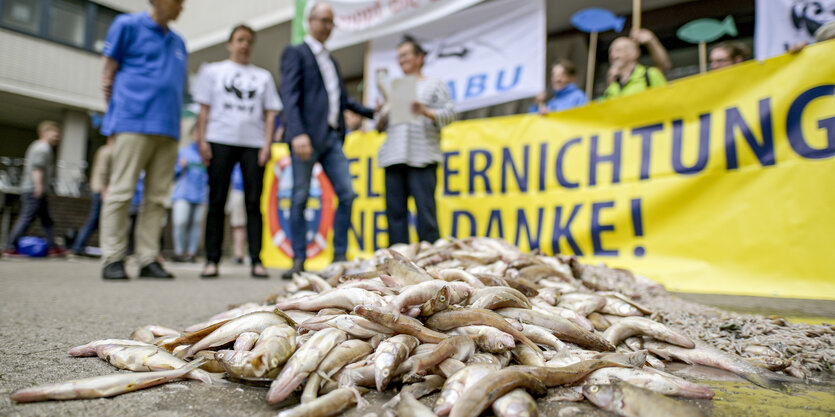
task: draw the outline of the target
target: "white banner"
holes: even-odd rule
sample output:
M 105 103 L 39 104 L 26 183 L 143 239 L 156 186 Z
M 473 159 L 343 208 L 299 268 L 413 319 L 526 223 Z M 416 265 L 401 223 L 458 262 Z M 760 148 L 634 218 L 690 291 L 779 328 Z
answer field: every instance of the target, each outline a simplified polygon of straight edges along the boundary
M 757 0 L 755 15 L 755 57 L 758 61 L 784 53 L 790 46 L 802 42 L 813 43 L 815 31 L 825 23 L 835 20 L 835 0 Z
M 365 80 L 367 104 L 372 105 L 381 99 L 375 78 L 377 70 L 386 69 L 389 80 L 403 76 L 396 57 L 396 48 L 406 33 L 416 38 L 427 52 L 423 70 L 424 75 L 442 79 L 448 83 L 454 99 L 456 113 L 533 96 L 545 90 L 545 6 L 543 0 L 497 0 L 455 14 L 429 24 L 414 29 L 371 41 Z
M 478 3 L 484 0 L 328 0 L 334 11 L 334 18 L 336 26 L 327 44 L 328 49 L 333 50 L 381 37 L 397 32 L 405 31 L 428 23 Z M 307 6 L 308 11 L 316 1 L 308 1 Z

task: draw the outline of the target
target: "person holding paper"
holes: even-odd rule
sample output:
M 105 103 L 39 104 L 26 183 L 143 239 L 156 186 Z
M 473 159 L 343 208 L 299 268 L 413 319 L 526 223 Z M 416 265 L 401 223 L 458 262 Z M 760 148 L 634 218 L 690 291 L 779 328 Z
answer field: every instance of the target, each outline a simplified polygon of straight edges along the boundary
M 389 244 L 409 243 L 409 230 L 407 202 L 410 195 L 414 198 L 417 211 L 417 229 L 419 240 L 432 242 L 440 238 L 436 216 L 435 195 L 438 163 L 442 161 L 440 145 L 440 129 L 455 120 L 453 104 L 448 85 L 440 79 L 426 77 L 421 73 L 426 52 L 413 38 L 407 36 L 399 45 L 397 51 L 398 61 L 407 81 L 395 84 L 392 89 L 391 117 L 389 121 L 386 140 L 379 150 L 378 165 L 385 169 L 386 211 L 388 222 Z M 413 102 L 401 103 L 396 90 L 402 90 L 403 85 L 409 85 L 409 77 L 417 81 L 412 84 L 414 91 L 406 92 L 401 96 L 414 97 Z M 407 106 L 413 116 L 397 121 L 394 116 L 398 111 L 397 106 Z
M 294 256 L 292 269 L 285 272 L 282 277 L 289 280 L 294 274 L 304 270 L 307 242 L 307 222 L 304 216 L 314 164 L 318 161 L 332 184 L 338 200 L 333 229 L 334 262 L 345 261 L 353 200 L 357 197 L 353 188 L 348 161 L 342 149 L 345 132 L 343 110 L 348 109 L 371 119 L 375 111 L 357 103 L 347 95 L 337 64 L 324 45 L 334 27 L 334 14 L 331 5 L 318 1 L 312 8 L 308 17 L 309 33 L 301 44 L 285 48 L 281 56 L 281 96 L 284 101 L 284 140 L 290 144 L 293 179 L 293 185 L 290 220 L 290 234 Z

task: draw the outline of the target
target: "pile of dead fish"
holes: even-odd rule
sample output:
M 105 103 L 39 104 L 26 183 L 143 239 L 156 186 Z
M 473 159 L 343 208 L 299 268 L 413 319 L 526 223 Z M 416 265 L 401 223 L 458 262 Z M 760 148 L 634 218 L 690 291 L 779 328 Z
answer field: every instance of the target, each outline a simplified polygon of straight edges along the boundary
M 734 344 L 709 343 L 713 333 L 672 314 L 674 303 L 657 308 L 671 298 L 659 285 L 623 270 L 580 264 L 576 259 L 523 252 L 499 239 L 474 238 L 399 246 L 379 251 L 372 260 L 334 264 L 318 274 L 301 273 L 265 302 L 240 305 L 181 331 L 151 325 L 135 330 L 130 340 L 104 339 L 71 349 L 72 356 L 97 356 L 119 368 L 136 371 L 17 390 L 11 397 L 18 402 L 107 397 L 186 377 L 208 383 L 220 380 L 269 383 L 266 399 L 271 404 L 281 403 L 301 389 L 300 404 L 285 407 L 278 416 L 334 415 L 365 403 L 361 395 L 372 389 L 399 392 L 386 406 L 399 415 L 477 416 L 490 408 L 498 416 L 536 415 L 536 397 L 548 396 L 548 400 L 589 401 L 599 407 L 623 415 L 701 415 L 698 409 L 673 397 L 711 399 L 712 389 L 665 372 L 666 363 L 673 360 L 727 370 L 766 388 L 798 379 L 767 369 L 774 357 L 751 347 L 745 358 L 733 352 Z M 835 331 L 831 326 L 816 326 L 813 333 L 823 335 L 820 361 L 829 369 Z M 432 410 L 416 400 L 440 390 Z

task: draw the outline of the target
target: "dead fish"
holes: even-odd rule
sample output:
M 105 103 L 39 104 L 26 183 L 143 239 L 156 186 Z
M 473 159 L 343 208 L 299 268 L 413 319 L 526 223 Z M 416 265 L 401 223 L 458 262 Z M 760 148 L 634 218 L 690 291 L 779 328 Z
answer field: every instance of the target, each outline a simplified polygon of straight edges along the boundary
M 608 367 L 628 367 L 634 362 L 630 359 L 622 360 L 593 359 L 591 360 L 582 360 L 574 364 L 562 367 L 538 366 L 512 366 L 504 369 L 515 369 L 533 376 L 544 383 L 548 387 L 554 387 L 574 383 L 579 381 L 595 370 Z
M 461 397 L 454 405 L 450 413 L 450 417 L 477 417 L 498 398 L 517 388 L 524 388 L 533 392 L 538 395 L 544 395 L 548 391 L 542 381 L 520 370 L 505 368 L 494 373 L 488 378 L 483 378 L 465 389 Z
M 510 334 L 517 340 L 527 345 L 536 352 L 541 352 L 539 348 L 529 339 L 518 330 L 509 324 L 498 314 L 490 310 L 480 309 L 462 309 L 460 310 L 449 310 L 438 313 L 430 317 L 426 321 L 426 325 L 431 328 L 443 331 L 458 327 L 473 325 L 485 325 L 494 327 L 506 333 Z
M 382 297 L 373 292 L 358 288 L 349 288 L 345 289 L 337 289 L 324 293 L 301 298 L 280 301 L 276 303 L 276 307 L 280 309 L 295 309 L 309 311 L 318 311 L 324 308 L 339 308 L 346 311 L 350 311 L 355 307 L 360 305 L 384 307 L 386 304 Z
M 469 336 L 473 338 L 480 349 L 492 353 L 500 353 L 514 348 L 515 344 L 513 336 L 509 334 L 490 326 L 476 325 L 472 326 L 466 326 L 458 327 L 448 332 L 451 335 L 460 335 Z M 523 331 L 526 336 L 530 336 Z M 537 340 L 530 339 L 535 342 Z
M 703 399 L 712 399 L 715 393 L 708 387 L 693 383 L 668 373 L 646 367 L 642 368 L 624 368 L 608 367 L 594 371 L 586 377 L 586 383 L 600 385 L 610 384 L 613 379 L 618 379 L 639 387 L 647 389 L 664 395 Z
M 650 336 L 658 340 L 687 348 L 691 348 L 695 347 L 694 342 L 689 338 L 683 334 L 668 327 L 661 323 L 642 317 L 627 317 L 614 323 L 603 333 L 603 337 L 613 345 L 617 345 L 621 341 L 631 336 L 638 335 Z
M 433 412 L 439 416 L 445 416 L 449 414 L 454 404 L 458 402 L 466 387 L 498 371 L 500 366 L 489 364 L 474 364 L 469 365 L 447 378 L 444 384 L 441 392 L 434 405 Z
M 611 384 L 600 385 L 594 384 L 584 386 L 583 395 L 591 402 L 602 409 L 627 417 L 662 417 L 674 416 L 689 417 L 704 416 L 701 412 L 693 406 L 667 397 L 649 390 L 637 387 L 622 381 L 616 380 Z
M 533 324 L 548 329 L 553 332 L 560 340 L 570 342 L 582 347 L 593 349 L 599 351 L 615 351 L 614 346 L 601 336 L 595 333 L 582 328 L 570 321 L 561 317 L 550 316 L 536 311 L 516 308 L 506 308 L 495 311 L 505 317 L 517 319 L 525 323 Z
M 548 395 L 544 400 L 546 402 L 559 402 L 561 401 L 578 402 L 584 399 L 581 386 L 575 386 L 573 387 L 557 387 L 550 389 Z
M 301 397 L 301 403 L 309 402 L 317 397 L 320 386 L 324 379 L 328 379 L 335 373 L 347 364 L 355 362 L 368 356 L 374 350 L 369 343 L 361 340 L 354 339 L 344 341 L 332 349 L 319 365 L 316 372 L 312 373 L 308 379 Z
M 353 388 L 339 388 L 325 395 L 315 399 L 309 402 L 300 404 L 295 407 L 279 412 L 276 417 L 325 417 L 334 416 L 355 405 L 361 397 L 359 393 Z
M 562 294 L 557 305 L 557 306 L 572 310 L 583 316 L 588 316 L 589 314 L 602 308 L 606 305 L 606 298 L 595 294 L 582 293 L 578 293 L 574 293 Z
M 127 339 L 105 339 L 101 340 L 93 341 L 89 343 L 71 348 L 68 352 L 69 356 L 80 357 L 89 357 L 97 355 L 96 349 L 100 346 L 109 345 L 136 346 L 144 346 L 157 347 L 154 345 L 149 343 Z
M 121 373 L 43 385 L 24 389 L 20 389 L 11 394 L 11 399 L 19 403 L 52 400 L 63 400 L 110 397 L 166 383 L 182 377 L 203 365 L 201 360 L 196 360 L 180 368 L 174 370 L 131 373 Z
M 271 385 L 267 395 L 267 403 L 274 404 L 280 402 L 287 398 L 302 382 L 311 372 L 315 371 L 320 363 L 333 347 L 347 339 L 347 333 L 334 328 L 329 328 L 317 332 L 290 357 L 281 372 Z
M 398 252 L 393 250 L 389 250 L 390 258 L 385 259 L 382 266 L 384 271 L 386 272 L 396 281 L 402 286 L 412 285 L 434 279 L 425 270 Z
M 741 358 L 733 356 L 712 348 L 701 342 L 697 343 L 695 348 L 688 349 L 653 340 L 648 338 L 644 338 L 644 347 L 654 354 L 664 358 L 673 358 L 689 364 L 697 364 L 726 370 L 738 375 L 759 386 L 766 388 L 773 388 L 784 382 L 798 382 L 793 378 L 781 375 L 753 365 Z
M 220 322 L 224 322 L 241 316 L 245 314 L 257 311 L 265 311 L 273 309 L 271 307 L 252 302 L 248 302 L 238 306 L 217 314 L 208 319 L 207 321 L 195 324 L 185 328 L 183 333 L 193 333 L 200 330 Z
M 409 335 L 401 334 L 392 337 L 382 342 L 375 352 L 373 356 L 375 371 L 375 383 L 378 391 L 382 392 L 391 380 L 395 370 L 409 355 L 417 346 L 419 343 L 418 339 Z
M 610 295 L 604 297 L 606 301 L 605 305 L 597 311 L 602 313 L 625 317 L 638 316 L 642 316 L 645 314 L 632 304 L 626 301 L 621 298 Z
M 479 279 L 472 274 L 462 269 L 456 269 L 448 268 L 450 269 L 445 269 L 439 272 L 439 278 L 445 281 L 462 281 L 468 284 L 474 289 L 484 288 L 485 286 Z
M 424 316 L 430 316 L 435 313 L 447 309 L 450 304 L 451 298 L 451 289 L 447 286 L 443 286 L 439 291 L 421 305 L 419 315 Z
M 435 416 L 431 409 L 420 402 L 409 392 L 402 392 L 400 395 L 400 400 L 397 406 L 397 415 L 405 417 L 431 417 Z
M 254 332 L 258 333 L 270 326 L 281 324 L 288 325 L 288 319 L 283 313 L 279 314 L 273 311 L 261 311 L 246 314 L 225 323 L 189 347 L 185 353 L 184 358 L 189 358 L 194 355 L 197 351 L 219 346 L 233 341 L 241 334 L 245 332 Z
M 399 403 L 402 393 L 409 393 L 416 399 L 422 398 L 442 388 L 446 379 L 445 377 L 438 375 L 427 375 L 423 381 L 403 386 L 400 393 L 396 395 L 383 406 L 386 408 L 393 408 Z
M 353 312 L 358 315 L 378 324 L 386 327 L 396 332 L 413 336 L 418 338 L 421 342 L 428 343 L 438 343 L 449 336 L 425 327 L 421 321 L 402 315 L 396 316 L 395 313 L 373 306 L 361 306 L 356 307 Z
M 154 343 L 154 341 L 161 337 L 178 337 L 182 334 L 176 330 L 162 326 L 154 325 L 146 325 L 135 330 L 131 335 L 131 339 L 149 343 Z
M 612 323 L 601 314 L 596 312 L 591 312 L 587 317 L 592 324 L 595 330 L 603 332 L 610 327 Z
M 176 357 L 159 347 L 153 346 L 102 345 L 97 347 L 96 352 L 99 357 L 117 368 L 138 372 L 161 371 L 179 369 L 188 364 L 188 362 Z M 212 385 L 213 379 L 207 372 L 200 369 L 195 369 L 184 376 L 187 378 L 197 380 Z
M 510 287 L 487 287 L 476 290 L 470 298 L 470 308 L 496 309 L 506 307 L 531 308 L 531 303 L 526 296 L 517 290 Z
M 566 345 L 547 329 L 531 324 L 526 324 L 522 323 L 522 333 L 536 343 L 543 346 L 553 347 L 555 350 L 560 351 L 566 349 Z
M 530 366 L 545 366 L 545 363 L 540 353 L 533 350 L 524 344 L 521 344 L 514 347 L 511 352 L 516 361 L 523 365 Z
M 244 351 L 250 351 L 257 341 L 260 336 L 260 334 L 256 332 L 244 332 L 239 335 L 235 341 L 233 346 L 233 350 Z
M 538 416 L 536 402 L 530 394 L 523 389 L 516 389 L 497 399 L 492 405 L 492 409 L 497 417 L 534 417 Z
M 286 325 L 277 325 L 269 327 L 262 331 L 254 345 L 250 350 L 232 350 L 218 351 L 215 356 L 217 360 L 229 374 L 239 378 L 276 377 L 279 368 L 292 356 L 296 349 L 296 330 Z
M 594 330 L 593 324 L 585 317 L 571 310 L 560 307 L 554 307 L 540 300 L 535 300 L 531 303 L 533 304 L 532 309 L 547 314 L 559 316 L 568 320 L 588 331 Z
M 415 362 L 412 372 L 419 374 L 425 374 L 426 370 L 439 364 L 448 358 L 452 358 L 464 362 L 475 352 L 475 344 L 471 338 L 467 336 L 453 336 L 440 342 L 433 351 L 422 355 Z

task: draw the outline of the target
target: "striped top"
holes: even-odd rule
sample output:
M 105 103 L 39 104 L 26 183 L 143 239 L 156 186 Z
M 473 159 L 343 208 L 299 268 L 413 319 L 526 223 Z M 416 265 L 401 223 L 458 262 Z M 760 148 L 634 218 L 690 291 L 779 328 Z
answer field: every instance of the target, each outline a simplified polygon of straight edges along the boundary
M 448 86 L 440 79 L 426 78 L 417 80 L 417 100 L 435 113 L 436 122 L 426 117 L 422 117 L 417 121 L 402 123 L 388 127 L 386 140 L 379 150 L 378 159 L 378 166 L 383 168 L 397 164 L 404 164 L 414 167 L 422 167 L 443 161 L 440 146 L 440 129 L 455 120 L 455 115 L 452 98 Z

